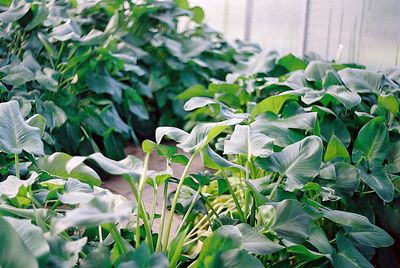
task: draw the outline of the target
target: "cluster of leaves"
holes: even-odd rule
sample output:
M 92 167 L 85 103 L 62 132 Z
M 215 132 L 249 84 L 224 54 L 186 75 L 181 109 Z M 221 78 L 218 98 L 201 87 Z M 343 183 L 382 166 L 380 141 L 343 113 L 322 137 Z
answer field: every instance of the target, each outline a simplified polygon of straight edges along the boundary
M 176 95 L 194 84 L 207 84 L 210 78 L 224 78 L 227 72 L 232 71 L 235 63 L 244 60 L 252 50 L 238 50 L 227 44 L 222 37 L 202 23 L 204 15 L 200 7 L 190 8 L 187 1 L 128 1 L 101 1 L 97 0 L 83 1 L 60 0 L 54 1 L 35 1 L 16 0 L 1 1 L 0 26 L 0 101 L 17 100 L 23 105 L 23 115 L 41 114 L 47 119 L 47 126 L 44 138 L 46 152 L 59 151 L 83 155 L 101 151 L 115 159 L 124 157 L 123 149 L 127 142 L 152 135 L 158 124 L 180 126 L 184 113 L 181 100 L 175 100 Z
M 156 142 L 145 140 L 142 145 L 145 156 L 143 162 L 131 155 L 120 161 L 112 160 L 99 153 L 74 157 L 64 153 L 44 154 L 45 118 L 37 114 L 24 121 L 16 100 L 0 104 L 0 149 L 8 166 L 1 169 L 6 180 L 0 182 L 0 223 L 2 232 L 0 265 L 14 267 L 62 266 L 145 267 L 347 267 L 397 266 L 399 191 L 399 71 L 391 70 L 385 74 L 322 61 L 307 62 L 290 55 L 273 62 L 272 69 L 264 68 L 264 74 L 235 76 L 236 83 L 211 84 L 208 89 L 198 86 L 187 90 L 179 97 L 192 95 L 184 106 L 194 120 L 203 117 L 214 122 L 197 123 L 190 132 L 174 127 L 159 127 L 156 131 Z M 100 187 L 101 181 L 96 170 L 108 174 L 122 176 L 130 186 L 136 202 L 131 202 Z M 165 158 L 166 170 L 162 172 L 147 170 L 151 153 L 156 153 Z M 205 166 L 217 172 L 189 173 L 191 165 L 200 154 Z M 152 203 L 146 208 L 143 199 L 143 188 L 152 187 Z M 171 163 L 182 164 L 185 168 L 180 178 L 176 178 L 170 168 Z M 172 230 L 175 212 L 183 217 L 174 235 Z M 156 213 L 157 194 L 162 188 L 161 213 Z M 176 141 L 177 146 L 162 145 L 164 137 Z M 245 95 L 248 103 L 230 103 L 235 95 L 240 100 Z M 169 183 L 177 183 L 176 192 L 168 194 Z M 288 66 L 296 70 L 281 69 L 282 61 Z M 270 72 L 276 76 L 265 76 Z M 179 154 L 177 148 L 186 153 Z
M 185 105 L 186 110 L 193 111 L 189 118 L 194 122 L 203 120 L 221 122 L 236 120 L 234 130 L 219 138 L 214 147 L 227 156 L 224 161 L 210 149 L 207 157 L 203 157 L 205 165 L 218 170 L 216 177 L 225 178 L 226 183 L 219 183 L 206 187 L 203 194 L 208 196 L 208 203 L 217 204 L 225 218 L 214 216 L 215 223 L 205 224 L 196 231 L 199 237 L 208 236 L 209 230 L 227 224 L 247 223 L 260 233 L 284 248 L 275 247 L 265 254 L 257 248 L 249 251 L 260 256 L 260 261 L 267 266 L 280 265 L 297 267 L 301 266 L 372 267 L 371 262 L 380 267 L 400 265 L 397 254 L 400 242 L 400 234 L 398 230 L 400 197 L 399 129 L 400 123 L 399 108 L 400 72 L 397 68 L 380 72 L 368 71 L 361 66 L 332 63 L 313 57 L 303 60 L 290 55 L 277 59 L 272 53 L 262 65 L 263 69 L 253 75 L 238 74 L 227 78 L 228 82 L 214 83 L 205 88 L 199 84 L 180 94 L 179 98 L 191 98 Z

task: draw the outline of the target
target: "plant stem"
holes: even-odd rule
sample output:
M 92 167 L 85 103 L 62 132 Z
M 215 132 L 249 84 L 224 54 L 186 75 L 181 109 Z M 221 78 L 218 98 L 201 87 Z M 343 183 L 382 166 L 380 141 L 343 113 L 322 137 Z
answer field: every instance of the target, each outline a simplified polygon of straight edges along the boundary
M 157 239 L 156 247 L 156 251 L 159 251 L 161 248 L 161 243 L 163 235 L 164 226 L 165 222 L 165 218 L 167 209 L 168 188 L 168 181 L 167 179 L 164 183 L 163 195 L 162 214 L 160 221 L 159 235 Z
M 120 234 L 118 230 L 117 229 L 115 224 L 111 224 L 111 228 L 110 232 L 115 242 L 119 252 L 123 255 L 126 253 L 126 248 L 124 244 L 123 239 Z
M 137 200 L 138 210 L 138 214 L 141 214 L 141 219 L 142 217 L 144 227 L 145 229 L 147 242 L 151 252 L 155 251 L 154 250 L 154 248 L 151 230 L 147 216 L 143 201 L 141 197 L 141 195 L 139 195 L 138 190 L 135 184 L 132 180 L 133 179 L 129 179 L 127 180 L 130 186 L 136 200 Z
M 201 186 L 200 185 L 198 189 L 195 194 L 192 201 L 183 218 L 177 230 L 177 232 L 178 234 L 181 230 L 183 226 L 190 214 L 197 200 L 201 190 Z
M 197 152 L 193 153 L 188 162 L 182 174 L 181 178 L 177 187 L 171 207 L 170 212 L 167 223 L 166 230 L 163 247 L 162 247 L 164 252 L 167 250 L 172 223 L 175 210 L 178 200 L 179 195 L 185 179 L 189 171 L 189 169 L 193 161 L 197 154 Z
M 277 180 L 276 184 L 275 184 L 273 189 L 268 197 L 269 200 L 272 200 L 275 195 L 276 192 L 283 178 L 283 176 L 279 176 L 278 180 Z
M 224 175 L 224 179 L 225 179 L 227 183 L 228 189 L 233 199 L 235 204 L 238 211 L 239 216 L 242 222 L 245 223 L 246 221 L 246 219 L 244 215 L 237 197 L 227 176 L 225 170 L 222 170 L 222 174 Z
M 19 178 L 20 178 L 20 171 L 19 162 L 19 158 L 18 154 L 14 154 L 15 162 L 15 167 L 16 177 Z
M 148 153 L 146 153 L 145 158 L 143 164 L 143 169 L 141 177 L 139 183 L 138 193 L 138 197 L 137 200 L 142 200 L 142 193 L 147 177 L 147 173 L 149 158 L 150 154 Z M 138 212 L 136 216 L 136 247 L 137 249 L 140 245 L 140 217 L 142 213 L 140 212 L 140 208 L 139 201 L 138 202 Z M 148 235 L 146 232 L 146 236 Z
M 100 244 L 101 243 L 103 243 L 102 228 L 100 224 L 98 227 L 99 237 Z

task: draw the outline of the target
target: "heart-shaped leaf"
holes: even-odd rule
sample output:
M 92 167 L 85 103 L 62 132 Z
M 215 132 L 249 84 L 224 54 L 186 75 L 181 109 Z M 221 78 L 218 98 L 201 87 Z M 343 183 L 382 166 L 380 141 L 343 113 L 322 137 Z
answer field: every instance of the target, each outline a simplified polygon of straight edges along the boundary
M 277 172 L 282 176 L 286 176 L 287 180 L 286 184 L 288 189 L 292 190 L 296 188 L 300 188 L 315 177 L 319 172 L 322 159 L 322 153 L 323 151 L 322 142 L 320 138 L 316 136 L 310 136 L 300 141 L 290 145 L 285 148 L 280 152 L 274 153 L 267 158 L 258 158 L 257 162 L 263 169 L 270 170 Z
M 25 151 L 31 154 L 42 155 L 44 154 L 43 148 L 43 144 L 40 137 L 41 133 L 40 129 L 35 127 L 31 126 L 25 122 L 19 109 L 18 101 L 10 101 L 6 103 L 0 103 L 0 150 L 6 152 L 6 153 L 19 154 Z

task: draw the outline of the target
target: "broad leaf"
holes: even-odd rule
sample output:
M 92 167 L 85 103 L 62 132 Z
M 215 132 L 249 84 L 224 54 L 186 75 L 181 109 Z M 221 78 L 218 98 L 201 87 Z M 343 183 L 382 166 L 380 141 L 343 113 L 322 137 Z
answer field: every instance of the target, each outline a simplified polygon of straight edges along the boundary
M 255 132 L 250 126 L 240 125 L 236 125 L 231 137 L 229 140 L 225 140 L 224 145 L 224 154 L 243 154 L 248 157 L 255 156 L 266 157 L 272 153 L 273 140 L 267 136 L 261 133 Z
M 346 148 L 340 140 L 334 135 L 333 134 L 331 138 L 329 141 L 324 157 L 324 161 L 327 162 L 336 159 L 341 159 L 345 161 L 346 162 L 350 162 L 350 156 Z
M 59 178 L 63 179 L 74 178 L 91 185 L 101 185 L 101 180 L 98 175 L 93 169 L 82 163 L 74 166 L 74 168 L 68 170 L 67 166 L 69 162 L 74 158 L 68 154 L 62 153 L 55 153 L 49 156 L 42 157 L 37 160 L 37 165 L 39 169 L 44 171 L 50 175 Z
M 296 200 L 288 199 L 275 204 L 274 205 L 276 212 L 276 217 L 275 221 L 271 227 L 278 235 L 286 239 L 295 243 L 302 243 L 307 239 L 308 235 L 309 226 L 312 222 L 312 218 L 306 213 L 300 203 Z
M 365 168 L 365 167 L 360 166 L 360 176 L 361 180 L 365 182 L 369 187 L 373 189 L 380 198 L 386 202 L 390 202 L 393 200 L 394 196 L 394 186 L 388 174 L 381 168 L 382 169 L 373 170 L 372 172 L 368 172 Z
M 19 268 L 30 267 L 34 268 L 39 267 L 37 260 L 31 251 L 24 242 L 18 233 L 6 219 L 0 216 L 0 235 L 2 239 L 0 239 L 0 263 L 1 267 L 12 267 Z
M 359 132 L 354 144 L 352 155 L 353 162 L 359 163 L 363 158 L 367 160 L 369 165 L 370 169 L 380 168 L 387 155 L 389 143 L 389 137 L 388 130 L 385 124 L 385 119 L 382 117 L 378 117 L 368 122 Z
M 258 115 L 267 112 L 272 112 L 278 115 L 282 107 L 286 101 L 291 100 L 297 100 L 298 97 L 295 95 L 288 94 L 285 94 L 281 95 L 271 96 L 258 103 L 254 106 L 252 111 L 251 113 L 251 117 L 254 118 Z
M 300 188 L 315 177 L 318 173 L 320 168 L 322 157 L 323 148 L 321 139 L 316 136 L 310 136 L 298 142 L 288 146 L 280 152 L 277 152 L 264 159 L 258 157 L 257 162 L 263 169 L 270 170 L 277 172 L 282 176 L 286 176 L 287 178 L 286 185 L 289 190 Z
M 242 235 L 242 248 L 254 254 L 260 255 L 264 255 L 271 254 L 280 250 L 284 248 L 284 247 L 274 242 L 269 239 L 264 235 L 257 232 L 257 230 L 253 228 L 246 224 L 242 223 L 237 226 L 240 231 Z
M 382 89 L 384 78 L 384 74 L 360 69 L 347 68 L 338 72 L 340 76 L 346 87 L 353 91 L 360 93 L 372 93 L 379 94 Z
M 40 137 L 40 129 L 29 125 L 25 122 L 19 109 L 18 101 L 10 101 L 6 103 L 0 103 L 0 151 L 3 151 L 7 153 L 19 154 L 25 151 L 32 154 L 40 155 L 44 154 L 43 148 L 43 144 Z

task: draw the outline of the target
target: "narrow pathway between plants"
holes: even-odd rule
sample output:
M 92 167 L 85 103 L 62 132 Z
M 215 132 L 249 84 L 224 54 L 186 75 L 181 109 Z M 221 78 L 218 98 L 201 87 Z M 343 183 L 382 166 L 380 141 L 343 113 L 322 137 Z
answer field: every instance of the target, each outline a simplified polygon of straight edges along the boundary
M 113 192 L 113 193 L 122 195 L 131 200 L 135 200 L 133 195 L 128 184 L 125 180 L 118 176 L 114 176 L 103 182 L 102 187 L 106 188 Z M 160 171 L 165 170 L 165 160 L 157 155 L 156 153 L 153 153 L 150 158 L 149 165 L 150 170 Z M 125 150 L 126 155 L 133 155 L 143 160 L 145 155 L 141 148 L 133 146 L 128 146 Z M 152 188 L 147 185 L 144 189 L 144 200 L 146 208 L 149 210 L 151 209 L 152 199 Z M 205 169 L 202 164 L 201 158 L 198 156 L 193 163 L 190 168 L 190 172 L 195 172 L 204 171 Z M 163 186 L 158 191 L 157 198 L 156 213 L 160 213 L 162 208 L 162 200 Z M 177 164 L 173 163 L 172 168 L 175 176 L 180 177 L 184 169 L 184 166 Z M 172 232 L 174 234 L 180 223 L 180 216 L 174 214 L 174 220 L 172 228 Z M 159 219 L 156 219 L 153 226 L 153 231 L 159 231 Z M 169 184 L 169 193 L 176 189 L 176 184 Z M 182 151 L 178 150 L 179 153 L 186 154 Z

